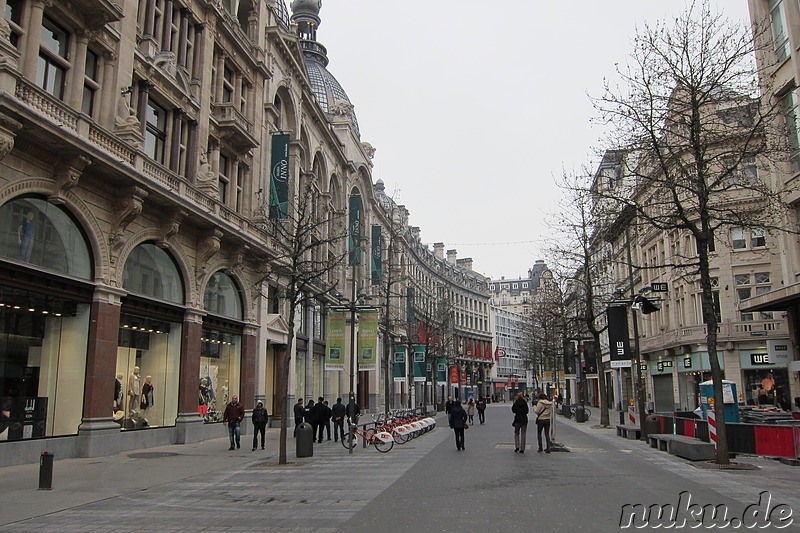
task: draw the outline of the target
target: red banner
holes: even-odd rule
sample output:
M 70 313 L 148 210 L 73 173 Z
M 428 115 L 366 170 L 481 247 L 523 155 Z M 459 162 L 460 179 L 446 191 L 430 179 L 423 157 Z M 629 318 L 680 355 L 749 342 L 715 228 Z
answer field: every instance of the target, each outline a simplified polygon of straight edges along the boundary
M 484 358 L 488 360 L 491 360 L 491 358 L 490 343 L 486 342 L 485 344 L 484 342 Z
M 467 344 L 467 348 L 466 355 L 468 357 L 472 357 L 474 352 L 473 344 L 473 340 L 469 340 Z
M 458 367 L 455 365 L 451 365 L 449 370 L 450 374 L 450 383 L 453 384 L 458 384 L 459 382 L 459 376 Z
M 467 371 L 463 370 L 461 372 L 461 379 L 460 383 L 464 384 L 465 382 L 466 384 L 466 372 Z

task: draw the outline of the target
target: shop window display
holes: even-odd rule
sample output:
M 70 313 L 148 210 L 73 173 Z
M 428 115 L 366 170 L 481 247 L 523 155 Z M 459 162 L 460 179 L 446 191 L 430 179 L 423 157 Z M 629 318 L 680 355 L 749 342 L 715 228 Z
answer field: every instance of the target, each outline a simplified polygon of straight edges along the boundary
M 0 440 L 15 440 L 76 434 L 82 417 L 90 307 L 88 303 L 80 303 L 35 292 L 0 285 Z
M 117 359 L 117 371 L 114 385 L 113 418 L 124 429 L 139 429 L 173 424 L 177 416 L 179 377 L 179 362 L 182 325 L 122 313 L 120 326 Z
M 239 389 L 241 336 L 233 334 L 208 329 L 204 329 L 202 336 L 198 404 L 198 411 L 207 423 L 221 421 L 224 409 L 232 394 L 231 392 Z
M 65 210 L 42 199 L 31 197 L 17 199 L 0 206 L 0 257 L 28 264 L 50 271 L 66 274 L 83 279 L 92 279 L 92 270 L 89 249 L 85 238 L 80 228 Z

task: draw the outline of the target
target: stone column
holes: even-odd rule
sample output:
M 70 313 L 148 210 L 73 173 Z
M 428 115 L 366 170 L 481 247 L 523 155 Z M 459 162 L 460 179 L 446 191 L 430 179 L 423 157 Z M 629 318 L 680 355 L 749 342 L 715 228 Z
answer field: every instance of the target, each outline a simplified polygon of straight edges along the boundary
M 24 39 L 24 44 L 22 47 L 22 72 L 24 77 L 31 81 L 36 79 L 43 16 L 44 8 L 52 6 L 52 0 L 32 0 L 30 4 L 30 12 L 28 20 L 28 32 Z
M 188 32 L 190 23 L 190 17 L 192 12 L 186 8 L 182 8 L 181 13 L 179 33 L 179 39 L 177 61 L 178 66 L 185 68 L 187 67 Z
M 173 9 L 174 5 L 172 0 L 164 0 L 164 8 L 162 20 L 163 26 L 162 28 L 161 51 L 172 51 L 172 31 Z
M 171 139 L 169 161 L 169 168 L 174 172 L 181 174 L 180 169 L 180 152 L 183 130 L 183 121 L 184 113 L 181 108 L 177 107 L 173 109 L 172 120 L 172 125 L 170 137 Z
M 91 311 L 91 319 L 88 335 L 88 345 L 85 388 L 83 402 L 83 416 L 79 429 L 79 434 L 105 430 L 119 432 L 120 426 L 113 421 L 111 402 L 116 369 L 121 306 L 121 298 L 126 292 L 110 287 L 101 286 L 95 290 Z
M 258 327 L 254 325 L 247 325 L 244 329 L 242 339 L 240 377 L 240 401 L 246 408 L 251 409 L 254 405 L 254 401 L 256 390 L 256 372 L 257 366 Z
M 198 310 L 191 309 L 186 311 L 183 323 L 183 330 L 180 359 L 180 367 L 178 401 L 178 415 L 176 421 L 176 427 L 177 443 L 182 444 L 203 441 L 203 420 L 198 411 L 198 403 L 200 367 L 201 338 L 204 313 Z
M 83 92 L 83 88 L 85 81 L 85 69 L 89 36 L 89 31 L 82 30 L 75 33 L 77 38 L 73 67 L 68 71 L 66 85 L 66 103 L 72 108 L 80 111 L 82 108 Z

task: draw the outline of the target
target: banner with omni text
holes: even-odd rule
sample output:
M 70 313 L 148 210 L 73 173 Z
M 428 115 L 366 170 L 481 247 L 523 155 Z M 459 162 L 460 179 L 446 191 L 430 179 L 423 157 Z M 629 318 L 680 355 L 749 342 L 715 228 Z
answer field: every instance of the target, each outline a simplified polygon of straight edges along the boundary
M 371 246 L 371 285 L 380 285 L 382 282 L 382 227 L 378 225 L 372 225 Z
M 358 350 L 358 360 L 359 370 L 377 370 L 377 361 L 376 357 L 377 349 L 378 321 L 378 312 L 374 311 L 364 311 L 359 313 Z
M 352 194 L 349 198 L 349 227 L 348 238 L 349 266 L 361 265 L 361 208 L 362 210 L 361 196 Z
M 271 157 L 271 165 L 269 191 L 269 219 L 282 219 L 288 217 L 288 203 L 289 181 L 290 172 L 289 169 L 289 154 L 290 138 L 289 134 L 278 134 L 272 136 Z
M 325 370 L 344 370 L 345 337 L 346 327 L 346 313 L 342 312 L 329 312 L 327 322 L 327 340 L 325 362 Z

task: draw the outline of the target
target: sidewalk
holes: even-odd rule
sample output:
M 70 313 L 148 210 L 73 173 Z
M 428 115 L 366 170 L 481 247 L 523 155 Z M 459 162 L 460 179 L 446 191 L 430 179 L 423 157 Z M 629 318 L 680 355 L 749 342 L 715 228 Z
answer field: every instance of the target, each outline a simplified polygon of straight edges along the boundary
M 301 528 L 306 531 L 332 531 L 365 505 L 450 434 L 444 418 L 439 416 L 439 429 L 414 440 L 412 445 L 398 446 L 386 455 L 360 445 L 350 455 L 340 443 L 333 440 L 314 445 L 314 457 L 296 458 L 295 441 L 290 434 L 287 440 L 288 465 L 277 465 L 280 429 L 268 428 L 266 450 L 251 451 L 252 435 L 242 435 L 241 448 L 230 452 L 228 437 L 223 437 L 196 444 L 163 446 L 98 458 L 64 459 L 54 461 L 52 490 L 37 490 L 39 465 L 23 465 L 0 468 L 0 492 L 3 496 L 3 512 L 0 516 L 0 531 L 113 531 L 117 533 L 151 531 L 257 531 Z M 269 505 L 270 516 L 279 518 L 265 525 L 263 513 L 243 512 L 242 508 Z

